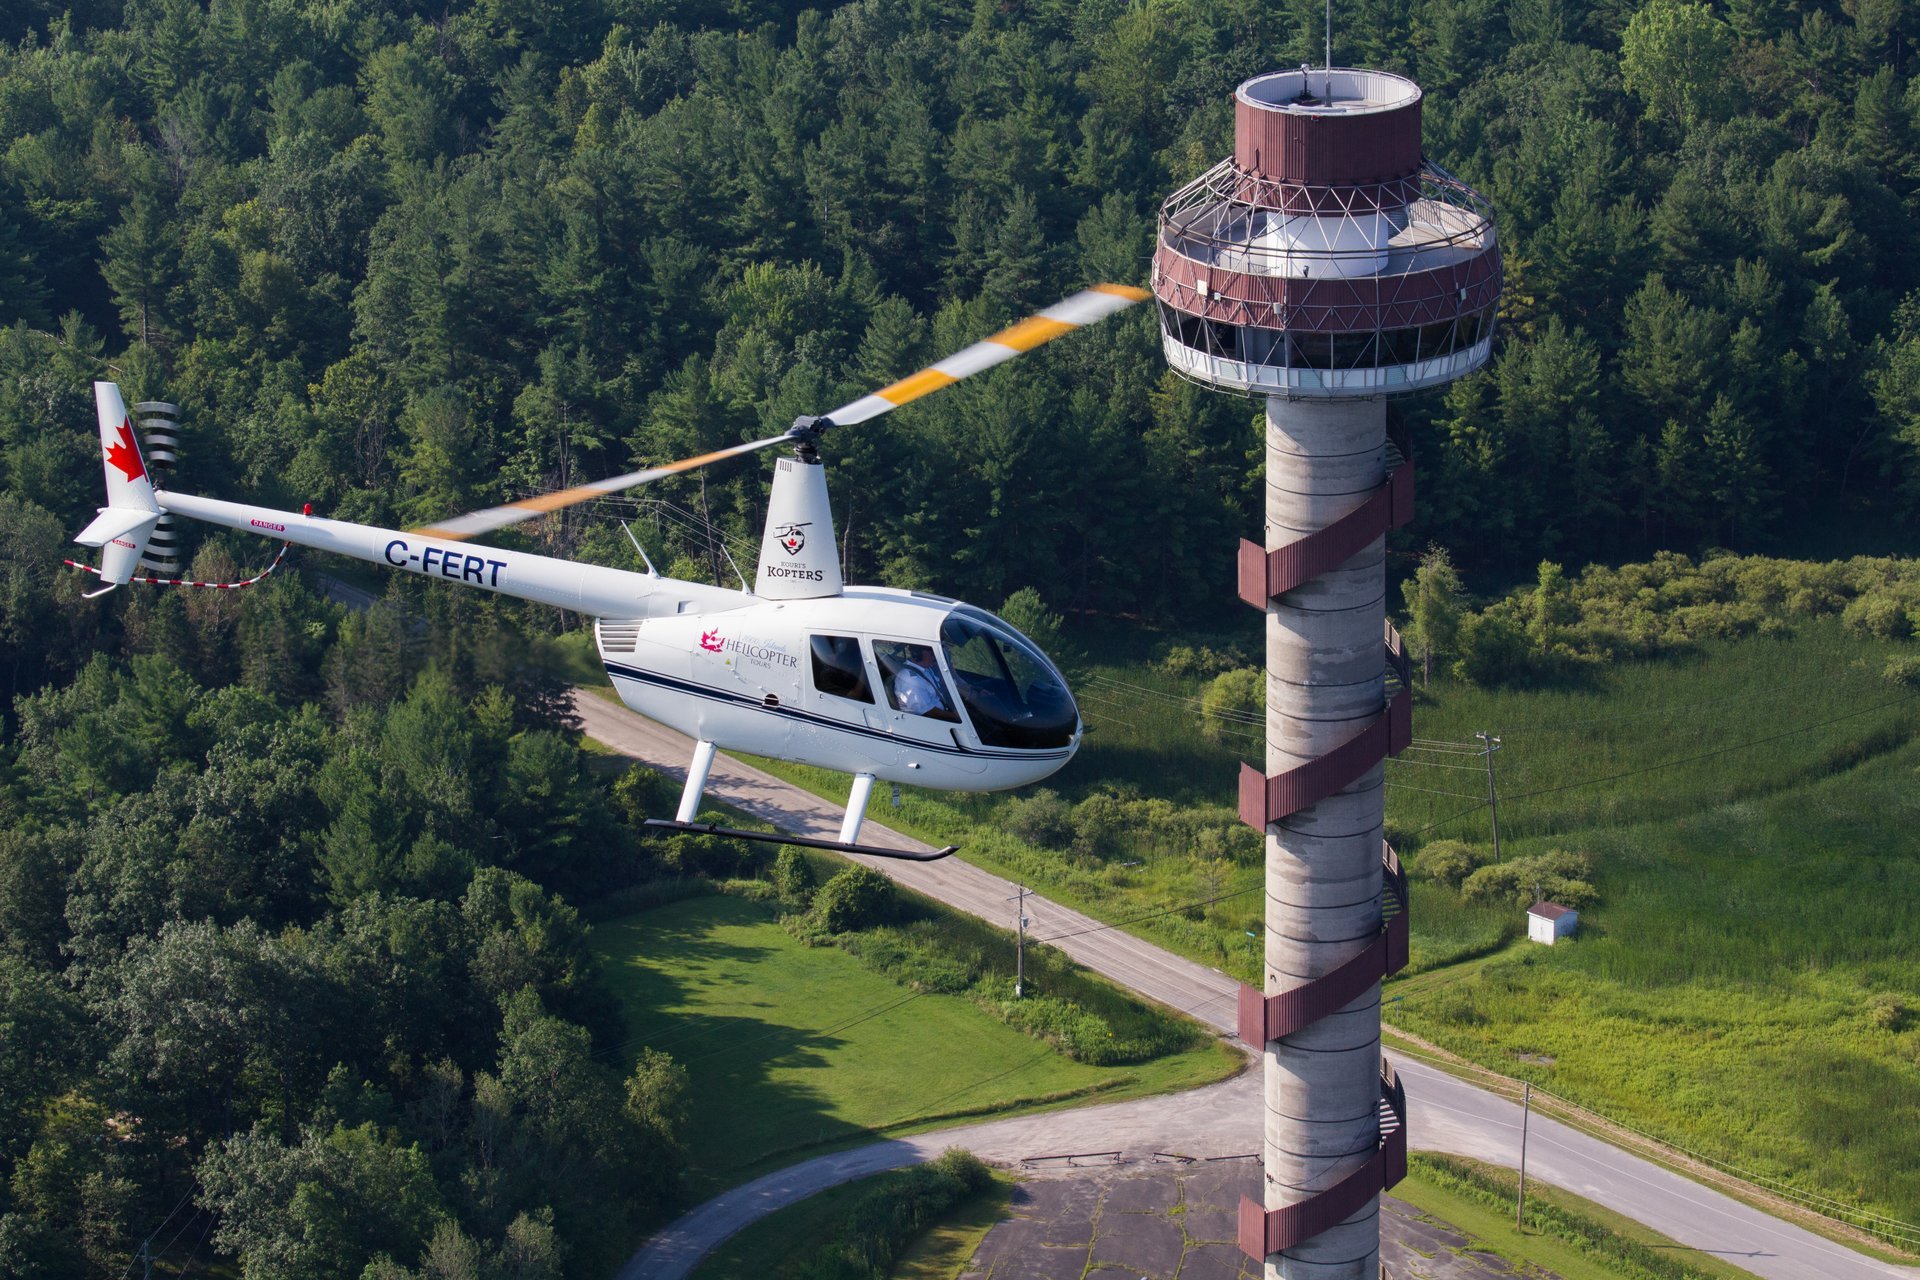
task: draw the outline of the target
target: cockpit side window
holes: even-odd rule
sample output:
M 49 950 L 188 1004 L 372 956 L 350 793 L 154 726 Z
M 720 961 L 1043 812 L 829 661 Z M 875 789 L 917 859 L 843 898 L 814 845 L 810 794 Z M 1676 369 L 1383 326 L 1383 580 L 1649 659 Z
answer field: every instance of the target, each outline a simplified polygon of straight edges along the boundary
M 959 717 L 952 704 L 933 649 L 929 644 L 874 641 L 874 650 L 891 706 L 896 710 L 935 719 L 958 723 Z
M 809 637 L 814 685 L 819 692 L 866 703 L 874 702 L 858 638 L 832 635 L 814 635 Z

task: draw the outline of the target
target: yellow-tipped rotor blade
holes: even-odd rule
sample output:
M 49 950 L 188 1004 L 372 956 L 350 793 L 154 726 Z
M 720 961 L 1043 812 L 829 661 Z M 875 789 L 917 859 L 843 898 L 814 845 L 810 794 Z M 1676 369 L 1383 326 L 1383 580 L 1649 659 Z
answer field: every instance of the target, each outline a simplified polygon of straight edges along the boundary
M 825 415 L 836 426 L 862 422 L 1005 361 L 1151 297 L 1147 290 L 1123 285 L 1098 283 L 915 374 Z M 452 540 L 462 540 L 603 496 L 614 494 L 724 459 L 776 445 L 796 438 L 790 433 L 733 446 L 660 466 L 467 514 L 411 532 Z
M 737 445 L 655 467 L 459 516 L 435 525 L 410 531 L 426 536 L 454 540 L 462 540 L 600 497 L 621 492 L 662 478 L 692 470 L 713 462 L 776 445 L 790 439 L 785 434 Z
M 836 426 L 863 422 L 986 369 L 1005 362 L 1076 329 L 1095 322 L 1151 297 L 1147 290 L 1118 284 L 1098 284 L 1078 293 L 919 372 L 833 411 L 825 417 Z

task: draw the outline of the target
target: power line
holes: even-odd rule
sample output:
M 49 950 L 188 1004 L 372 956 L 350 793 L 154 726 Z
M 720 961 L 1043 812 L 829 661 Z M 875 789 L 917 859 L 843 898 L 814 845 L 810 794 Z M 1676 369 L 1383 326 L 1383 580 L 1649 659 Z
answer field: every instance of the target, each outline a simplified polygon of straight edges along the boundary
M 1478 773 L 1482 771 L 1476 766 L 1445 764 L 1437 761 L 1417 760 L 1408 760 L 1396 757 L 1389 757 L 1385 763 L 1407 766 L 1437 768 L 1467 771 Z
M 1485 800 L 1479 800 L 1474 805 L 1408 833 L 1405 838 L 1413 838 L 1472 813 L 1486 806 Z
M 196 1241 L 185 1260 L 177 1270 L 177 1274 L 181 1276 L 187 1276 L 200 1248 L 204 1245 L 210 1234 L 214 1221 L 213 1215 L 207 1213 L 201 1235 Z
M 1403 783 L 1388 782 L 1384 785 L 1392 789 L 1418 792 L 1426 794 L 1463 799 L 1478 799 L 1466 793 L 1458 793 L 1418 787 Z
M 158 1235 L 194 1194 L 196 1187 L 190 1184 L 188 1189 L 169 1212 L 145 1239 L 142 1245 L 143 1249 L 150 1244 L 153 1238 Z M 137 1257 L 131 1259 L 122 1274 L 123 1280 L 132 1272 L 133 1264 L 141 1259 Z
M 1712 758 L 1805 733 L 1910 701 L 1916 695 L 1904 694 L 1897 697 L 1796 728 L 1699 753 L 1646 766 L 1510 795 L 1509 801 L 1557 793 L 1630 777 L 1640 776 L 1684 764 Z M 1486 801 L 1408 833 L 1409 837 L 1419 835 L 1486 807 Z

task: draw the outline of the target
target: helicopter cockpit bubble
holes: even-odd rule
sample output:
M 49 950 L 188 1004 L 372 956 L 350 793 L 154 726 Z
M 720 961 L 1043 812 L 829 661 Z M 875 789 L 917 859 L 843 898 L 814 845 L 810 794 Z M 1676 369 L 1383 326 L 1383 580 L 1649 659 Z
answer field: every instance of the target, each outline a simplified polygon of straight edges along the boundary
M 941 627 L 942 648 L 966 713 L 983 745 L 1008 748 L 1051 749 L 1072 744 L 1081 720 L 1063 677 L 1032 643 L 993 616 L 969 609 L 950 613 Z

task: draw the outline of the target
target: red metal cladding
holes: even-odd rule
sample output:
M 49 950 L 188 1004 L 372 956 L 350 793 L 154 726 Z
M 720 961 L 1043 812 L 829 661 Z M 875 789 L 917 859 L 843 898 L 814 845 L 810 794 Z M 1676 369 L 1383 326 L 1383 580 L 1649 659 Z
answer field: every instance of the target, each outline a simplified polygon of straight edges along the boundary
M 1398 632 L 1387 626 L 1387 661 L 1400 679 L 1384 710 L 1351 738 L 1322 755 L 1276 775 L 1266 776 L 1252 766 L 1243 763 L 1239 776 L 1238 809 L 1240 820 L 1264 832 L 1271 823 L 1292 815 L 1354 784 L 1389 755 L 1398 755 L 1411 741 L 1411 691 L 1410 670 Z
M 1309 536 L 1270 551 L 1244 539 L 1239 546 L 1238 583 L 1240 598 L 1251 606 L 1263 609 L 1269 601 L 1341 566 L 1390 529 L 1404 526 L 1412 519 L 1414 474 L 1411 462 L 1403 461 L 1359 507 Z
M 1257 769 L 1243 763 L 1239 785 L 1239 810 L 1242 821 L 1263 831 L 1268 825 L 1307 808 L 1356 783 L 1387 756 L 1403 749 L 1409 736 L 1397 732 L 1402 723 L 1410 725 L 1411 693 L 1404 687 L 1390 699 L 1386 709 L 1357 734 L 1325 754 L 1271 777 L 1263 777 Z
M 1395 107 L 1361 112 L 1301 112 L 1261 105 L 1235 94 L 1235 163 L 1244 172 L 1282 181 L 1320 185 L 1376 183 L 1416 173 L 1422 164 L 1420 97 Z
M 1404 1089 L 1389 1065 L 1381 1063 L 1381 1138 L 1377 1149 L 1361 1164 L 1332 1186 L 1296 1204 L 1271 1211 L 1244 1196 L 1239 1203 L 1237 1242 L 1244 1254 L 1258 1261 L 1299 1244 L 1351 1218 L 1376 1194 L 1395 1185 L 1405 1176 L 1407 1165 L 1406 1107 Z
M 1164 304 L 1188 314 L 1235 325 L 1316 333 L 1364 332 L 1418 327 L 1484 311 L 1496 302 L 1501 290 L 1501 259 L 1497 246 L 1424 270 L 1348 279 L 1304 279 L 1274 275 L 1244 273 L 1198 262 L 1175 250 L 1164 234 L 1156 251 L 1152 285 L 1156 295 Z
M 1408 882 L 1395 851 L 1383 842 L 1383 880 L 1388 899 L 1381 930 L 1364 950 L 1330 972 L 1285 992 L 1268 997 L 1258 988 L 1242 985 L 1237 996 L 1237 1033 L 1243 1042 L 1256 1047 L 1292 1034 L 1345 1007 L 1372 986 L 1406 967 L 1409 951 Z

